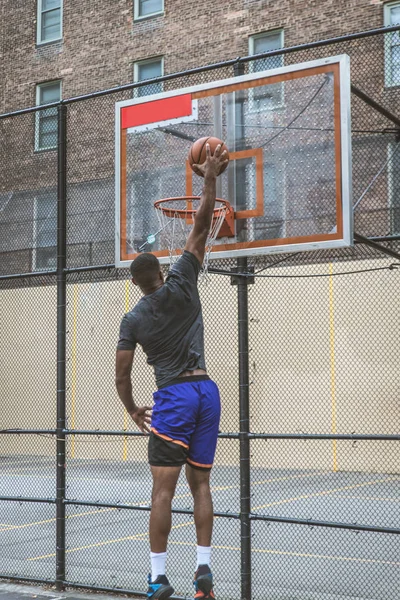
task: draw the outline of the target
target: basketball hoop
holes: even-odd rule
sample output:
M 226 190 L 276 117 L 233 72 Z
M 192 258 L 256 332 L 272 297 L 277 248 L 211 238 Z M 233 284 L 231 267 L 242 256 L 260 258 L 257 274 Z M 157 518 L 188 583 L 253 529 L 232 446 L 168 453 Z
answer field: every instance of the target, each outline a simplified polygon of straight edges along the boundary
M 194 224 L 195 216 L 200 205 L 201 196 L 185 196 L 164 199 L 154 202 L 160 227 L 159 232 L 160 237 L 164 238 L 163 242 L 168 247 L 171 264 L 175 262 L 183 252 L 189 234 Z M 234 236 L 234 212 L 232 207 L 229 202 L 218 198 L 213 213 L 212 221 L 205 247 L 205 254 L 202 268 L 203 274 L 207 273 L 209 257 L 213 246 L 217 238 L 223 236 Z

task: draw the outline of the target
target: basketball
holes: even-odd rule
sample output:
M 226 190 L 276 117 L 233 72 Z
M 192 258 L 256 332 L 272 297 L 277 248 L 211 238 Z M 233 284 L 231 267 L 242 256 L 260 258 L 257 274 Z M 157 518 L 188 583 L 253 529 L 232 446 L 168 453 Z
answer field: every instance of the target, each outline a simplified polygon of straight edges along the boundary
M 227 148 L 223 141 L 215 137 L 204 137 L 195 141 L 191 147 L 189 152 L 188 159 L 190 166 L 195 173 L 203 177 L 203 173 L 194 169 L 192 165 L 200 164 L 204 163 L 206 159 L 206 144 L 208 143 L 210 147 L 211 154 L 213 155 L 216 148 L 220 143 L 222 147 L 221 152 L 227 151 L 227 158 L 229 161 L 229 153 Z M 228 162 L 222 166 L 219 175 L 225 170 L 228 165 Z

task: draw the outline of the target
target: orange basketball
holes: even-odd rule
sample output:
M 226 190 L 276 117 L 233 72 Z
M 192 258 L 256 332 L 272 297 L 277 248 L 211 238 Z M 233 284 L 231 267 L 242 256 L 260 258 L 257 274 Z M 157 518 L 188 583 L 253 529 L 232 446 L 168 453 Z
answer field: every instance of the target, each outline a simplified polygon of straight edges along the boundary
M 224 142 L 219 139 L 215 137 L 204 137 L 195 141 L 191 147 L 189 152 L 188 159 L 190 165 L 193 171 L 197 174 L 203 177 L 203 173 L 194 169 L 192 165 L 200 164 L 204 163 L 206 159 L 206 144 L 208 143 L 210 147 L 211 154 L 213 154 L 217 146 L 221 143 L 221 153 L 226 151 L 228 160 L 229 160 L 229 155 L 228 150 Z M 225 170 L 228 165 L 228 162 L 222 166 L 219 175 Z

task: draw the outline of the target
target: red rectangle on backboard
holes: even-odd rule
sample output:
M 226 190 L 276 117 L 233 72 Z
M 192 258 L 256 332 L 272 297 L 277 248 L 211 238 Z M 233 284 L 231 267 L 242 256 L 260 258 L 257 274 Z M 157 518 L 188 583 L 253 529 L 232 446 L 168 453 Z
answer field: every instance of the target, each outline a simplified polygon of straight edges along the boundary
M 141 126 L 152 123 L 190 116 L 192 115 L 192 94 L 182 95 L 146 102 L 121 108 L 121 128 L 124 129 Z

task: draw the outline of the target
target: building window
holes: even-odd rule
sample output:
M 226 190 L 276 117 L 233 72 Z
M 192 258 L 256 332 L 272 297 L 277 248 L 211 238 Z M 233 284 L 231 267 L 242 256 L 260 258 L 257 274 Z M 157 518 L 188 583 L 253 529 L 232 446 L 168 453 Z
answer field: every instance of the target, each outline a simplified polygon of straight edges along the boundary
M 388 180 L 389 203 L 389 207 L 391 219 L 391 235 L 400 235 L 400 142 L 389 144 L 389 157 Z
M 164 10 L 164 0 L 134 0 L 134 16 L 135 20 L 157 15 L 162 14 Z
M 36 122 L 35 133 L 35 151 L 53 149 L 57 147 L 57 131 L 58 127 L 57 110 L 57 106 L 52 108 L 40 110 L 35 113 Z M 61 101 L 61 81 L 37 85 L 36 90 L 36 106 Z
M 386 34 L 385 39 L 385 84 L 387 87 L 396 86 L 400 86 L 400 30 Z M 384 22 L 385 26 L 400 25 L 400 1 L 385 4 L 384 9 Z
M 57 258 L 56 250 L 57 242 L 57 199 L 55 191 L 35 198 L 34 208 L 33 247 L 33 271 L 48 270 L 56 268 Z
M 145 60 L 134 63 L 134 81 L 137 82 L 162 76 L 164 71 L 163 66 L 163 58 L 157 58 L 155 59 Z M 159 93 L 163 91 L 163 86 L 162 82 L 157 82 L 134 89 L 134 97 L 140 97 Z
M 57 40 L 62 39 L 62 0 L 38 0 L 37 34 L 37 44 L 40 44 Z
M 270 110 L 281 106 L 283 101 L 283 83 L 279 83 L 253 88 L 250 98 L 250 108 L 252 112 L 257 112 L 260 110 Z M 283 48 L 284 44 L 284 32 L 282 30 L 253 35 L 249 39 L 249 49 L 250 55 L 258 54 Z M 257 72 L 282 67 L 284 63 L 284 55 L 277 55 L 266 58 L 253 60 L 249 63 L 251 72 Z

